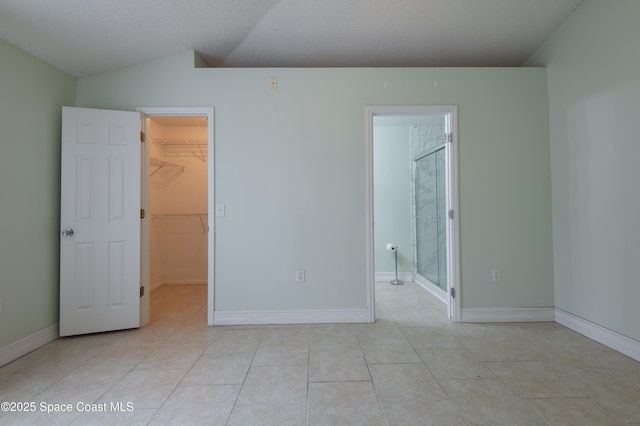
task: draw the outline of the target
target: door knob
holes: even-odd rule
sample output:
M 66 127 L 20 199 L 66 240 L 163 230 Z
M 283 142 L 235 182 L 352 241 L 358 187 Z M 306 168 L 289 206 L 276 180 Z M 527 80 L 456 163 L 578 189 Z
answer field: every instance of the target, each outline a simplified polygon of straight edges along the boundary
M 74 234 L 74 230 L 70 228 L 68 228 L 62 231 L 62 235 L 66 237 L 72 237 Z

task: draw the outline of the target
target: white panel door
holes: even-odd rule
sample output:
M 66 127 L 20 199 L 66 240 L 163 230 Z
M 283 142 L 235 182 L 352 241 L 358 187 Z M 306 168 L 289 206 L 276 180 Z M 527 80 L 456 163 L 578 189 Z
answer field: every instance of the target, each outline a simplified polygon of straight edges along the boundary
M 61 190 L 60 294 L 60 335 L 65 336 L 139 327 L 140 317 L 140 114 L 136 112 L 115 111 L 64 107 L 62 119 Z

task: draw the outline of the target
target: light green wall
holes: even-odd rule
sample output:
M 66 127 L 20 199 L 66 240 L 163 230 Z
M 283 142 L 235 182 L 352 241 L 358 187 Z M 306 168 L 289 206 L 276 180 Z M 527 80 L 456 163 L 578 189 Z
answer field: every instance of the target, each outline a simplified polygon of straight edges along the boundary
M 459 106 L 461 255 L 463 307 L 524 307 L 553 306 L 552 256 L 547 95 L 545 70 L 536 68 L 500 68 L 312 69 L 194 69 L 192 52 L 144 64 L 78 80 L 77 106 L 132 110 L 139 106 L 215 106 L 215 130 L 216 203 L 226 203 L 228 217 L 216 219 L 216 310 L 254 310 L 328 308 L 360 308 L 366 306 L 366 237 L 365 107 L 375 105 L 454 104 Z M 504 281 L 500 286 L 489 282 L 489 269 L 502 267 Z M 307 284 L 295 284 L 294 269 L 307 269 Z M 270 76 L 278 77 L 279 90 L 269 90 Z
M 59 206 L 61 107 L 65 105 L 73 106 L 75 101 L 75 79 L 0 40 L 0 146 L 2 150 L 0 165 L 0 296 L 3 300 L 3 311 L 0 315 L 0 348 L 58 323 L 59 277 Z
M 411 224 L 412 216 L 410 194 L 410 126 L 375 126 L 373 133 L 374 179 L 375 273 L 395 273 L 395 259 L 394 254 L 386 250 L 386 244 L 391 243 L 398 245 L 398 272 L 412 273 L 412 229 Z
M 638 52 L 640 4 L 637 0 L 622 0 L 610 1 L 586 0 L 529 60 L 532 64 L 548 66 L 548 80 L 553 198 L 553 227 L 555 298 L 558 308 L 640 341 L 640 280 L 638 276 L 638 255 L 640 251 L 640 194 L 638 190 L 640 153 L 638 107 L 640 96 L 640 56 Z

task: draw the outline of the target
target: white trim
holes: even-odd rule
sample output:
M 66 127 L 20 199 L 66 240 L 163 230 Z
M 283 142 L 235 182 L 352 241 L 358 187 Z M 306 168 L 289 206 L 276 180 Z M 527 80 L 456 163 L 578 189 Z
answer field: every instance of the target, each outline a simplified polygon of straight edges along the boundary
M 635 340 L 582 318 L 569 313 L 560 309 L 556 308 L 555 313 L 555 319 L 557 323 L 577 332 L 608 347 L 634 359 L 640 362 L 640 341 Z
M 462 311 L 462 322 L 555 322 L 555 308 L 464 308 Z
M 207 275 L 188 275 L 180 276 L 164 275 L 162 281 L 162 285 L 175 285 L 198 284 L 207 284 Z
M 144 293 L 140 298 L 140 327 L 146 326 L 150 321 L 150 296 L 155 287 L 156 282 L 151 283 L 150 258 L 150 225 L 148 220 L 143 220 L 141 224 L 140 235 L 140 285 L 143 289 Z M 146 212 L 151 212 L 150 205 L 150 191 L 149 166 L 150 150 L 149 143 L 142 143 L 140 163 L 141 171 L 140 181 L 141 193 L 140 207 Z M 141 129 L 145 136 L 148 134 L 148 117 L 144 114 L 139 112 L 141 119 Z
M 365 213 L 365 230 L 366 280 L 367 300 L 368 322 L 371 323 L 375 322 L 375 271 L 374 267 L 375 259 L 374 246 L 375 248 L 374 235 L 374 219 L 373 214 L 374 210 L 373 191 L 373 180 L 374 176 L 373 169 L 373 111 L 368 107 L 365 112 L 365 120 L 366 124 L 365 131 L 365 204 L 366 208 Z
M 208 263 L 207 284 L 208 288 L 207 305 L 207 311 L 208 325 L 214 325 L 215 291 L 215 213 L 215 151 L 214 128 L 215 124 L 213 107 L 139 107 L 135 110 L 148 116 L 206 116 L 208 119 L 208 131 L 207 135 L 208 141 L 208 224 L 209 231 L 208 236 Z M 146 244 L 147 248 L 149 244 L 147 240 Z
M 396 279 L 395 272 L 375 272 L 375 281 L 377 282 L 390 281 Z M 407 282 L 413 281 L 413 274 L 410 272 L 398 272 L 398 279 L 402 281 Z
M 58 324 L 55 324 L 23 338 L 0 349 L 0 367 L 11 362 L 32 351 L 52 341 L 56 340 L 59 336 L 59 331 Z
M 150 285 L 150 291 L 153 291 L 163 286 L 168 285 L 179 285 L 208 284 L 207 275 L 195 275 L 173 276 L 165 275 L 153 281 Z
M 460 235 L 459 231 L 460 225 L 459 195 L 458 172 L 458 129 L 457 106 L 450 106 L 450 112 L 447 133 L 452 133 L 452 140 L 448 145 L 448 155 L 447 162 L 448 166 L 447 183 L 447 193 L 448 211 L 452 210 L 454 214 L 454 219 L 448 219 L 447 236 L 447 266 L 448 286 L 447 293 L 450 319 L 455 322 L 462 322 L 462 307 L 461 303 L 462 295 L 462 289 L 460 283 Z M 455 289 L 456 297 L 449 297 L 451 287 Z
M 164 282 L 162 278 L 160 278 L 150 283 L 150 292 L 151 292 L 163 286 L 164 284 Z
M 460 284 L 459 224 L 460 214 L 458 207 L 458 144 L 457 105 L 426 105 L 421 106 L 367 106 L 365 113 L 365 167 L 366 173 L 365 192 L 366 210 L 365 214 L 366 230 L 366 261 L 367 299 L 371 323 L 375 320 L 375 289 L 374 254 L 373 169 L 373 115 L 393 116 L 443 114 L 447 114 L 449 118 L 446 123 L 446 132 L 454 135 L 451 143 L 446 142 L 448 171 L 447 180 L 447 210 L 453 210 L 454 218 L 448 220 L 447 233 L 447 263 L 448 287 L 456 289 L 456 298 L 450 297 L 448 289 L 445 296 L 450 319 L 455 322 L 462 321 L 461 306 L 462 290 Z
M 215 311 L 214 316 L 214 325 L 241 325 L 264 324 L 300 324 L 323 323 L 369 323 L 369 308 L 363 309 L 338 309 L 316 310 L 297 310 L 275 311 Z
M 444 303 L 447 304 L 448 302 L 448 296 L 445 290 L 443 290 L 439 287 L 435 285 L 428 280 L 421 276 L 416 273 L 414 281 L 419 285 L 429 292 Z

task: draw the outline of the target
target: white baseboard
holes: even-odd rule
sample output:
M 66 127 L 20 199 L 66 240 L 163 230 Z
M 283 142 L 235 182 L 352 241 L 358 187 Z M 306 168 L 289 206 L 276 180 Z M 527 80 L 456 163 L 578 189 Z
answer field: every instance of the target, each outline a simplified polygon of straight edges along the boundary
M 610 348 L 634 359 L 640 362 L 640 341 L 635 340 L 606 328 L 557 308 L 556 307 L 555 316 L 556 322 L 587 337 L 600 343 Z
M 262 324 L 299 324 L 322 323 L 369 323 L 369 313 L 368 309 L 329 309 L 325 310 L 298 310 L 276 311 L 214 311 L 214 325 L 239 325 Z
M 151 291 L 164 285 L 178 285 L 201 284 L 207 284 L 208 280 L 207 275 L 165 275 L 158 279 L 151 284 Z
M 555 308 L 466 308 L 462 308 L 461 322 L 555 322 Z
M 169 285 L 192 284 L 207 284 L 207 274 L 203 275 L 185 275 L 179 276 L 181 275 L 175 276 L 165 275 L 163 278 L 163 285 Z
M 390 281 L 395 279 L 395 272 L 375 272 L 375 281 Z M 398 279 L 402 281 L 408 282 L 409 281 L 413 281 L 413 274 L 409 272 L 398 272 Z
M 162 278 L 160 278 L 150 283 L 150 291 L 152 291 L 156 289 L 161 287 L 164 283 Z
M 58 323 L 30 335 L 0 349 L 0 367 L 11 362 L 32 351 L 58 338 L 59 334 Z
M 430 281 L 419 275 L 415 275 L 415 282 L 433 295 L 444 303 L 448 305 L 449 302 L 448 297 L 446 290 L 444 291 L 439 287 L 430 282 Z

